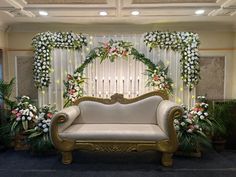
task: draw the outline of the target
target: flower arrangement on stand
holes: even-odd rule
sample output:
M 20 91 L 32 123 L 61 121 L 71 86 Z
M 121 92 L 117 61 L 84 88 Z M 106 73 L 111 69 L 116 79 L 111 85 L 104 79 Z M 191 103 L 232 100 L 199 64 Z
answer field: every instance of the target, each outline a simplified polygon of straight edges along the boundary
M 151 86 L 156 90 L 166 91 L 168 94 L 172 94 L 173 92 L 172 84 L 173 82 L 167 75 L 168 71 L 168 67 L 165 67 L 164 63 L 163 62 L 159 62 L 154 68 L 148 68 L 146 71 L 146 73 L 148 76 L 147 84 L 146 85 L 150 87 Z
M 26 149 L 28 148 L 27 143 L 27 141 L 25 133 L 28 129 L 32 128 L 34 123 L 34 120 L 37 119 L 37 109 L 32 103 L 31 99 L 27 96 L 22 96 L 22 97 L 17 98 L 18 102 L 16 106 L 11 112 L 12 113 L 11 118 L 11 132 L 12 134 L 15 138 L 15 149 L 18 150 L 22 149 Z
M 37 119 L 37 107 L 32 104 L 32 100 L 27 96 L 23 96 L 17 99 L 18 101 L 17 105 L 12 111 L 12 126 L 11 128 L 13 133 L 17 133 L 20 131 L 25 131 L 32 127 L 32 125 L 35 119 Z
M 63 95 L 66 100 L 64 107 L 71 105 L 74 102 L 80 97 L 83 96 L 83 85 L 85 81 L 85 79 L 82 75 L 81 73 L 76 72 L 72 75 L 68 74 L 67 77 L 67 81 L 64 81 L 64 84 L 66 88 Z
M 97 48 L 95 51 L 98 57 L 100 57 L 101 61 L 101 62 L 107 58 L 110 59 L 111 62 L 113 62 L 115 58 L 120 57 L 126 57 L 131 54 L 132 46 L 133 46 L 130 42 L 120 41 L 116 41 L 110 40 L 109 42 L 103 43 L 102 44 L 103 46 Z
M 57 112 L 54 107 L 50 107 L 50 105 L 44 105 L 43 107 L 39 109 L 37 118 L 35 121 L 35 127 L 27 131 L 28 135 L 28 140 L 31 148 L 33 152 L 44 152 L 53 149 L 53 146 L 50 139 L 49 130 L 51 124 L 51 120 L 54 114 Z
M 174 123 L 179 141 L 179 148 L 182 152 L 189 153 L 200 153 L 200 151 L 206 147 L 211 147 L 211 144 L 209 136 L 212 130 L 212 125 L 208 112 L 208 105 L 204 96 L 199 96 L 196 103 L 194 107 L 188 110 L 183 104 L 184 113 L 183 116 L 174 120 Z

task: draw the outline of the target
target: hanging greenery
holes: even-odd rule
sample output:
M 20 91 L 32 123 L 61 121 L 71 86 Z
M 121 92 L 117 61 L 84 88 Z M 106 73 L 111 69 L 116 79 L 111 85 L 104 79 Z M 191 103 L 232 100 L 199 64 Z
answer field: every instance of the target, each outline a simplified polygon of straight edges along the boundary
M 144 38 L 144 42 L 150 49 L 150 51 L 154 48 L 160 47 L 158 48 L 163 49 L 171 49 L 175 51 L 179 51 L 181 54 L 181 75 L 182 79 L 186 85 L 190 90 L 196 86 L 198 84 L 200 77 L 199 57 L 198 48 L 200 43 L 198 34 L 190 32 L 170 32 L 152 31 L 154 32 L 149 32 L 145 34 Z
M 35 86 L 40 89 L 43 89 L 44 87 L 48 87 L 50 83 L 51 61 L 51 52 L 53 48 L 58 48 L 69 49 L 80 50 L 82 47 L 87 45 L 87 42 L 86 37 L 81 34 L 77 34 L 70 32 L 54 32 L 56 33 L 48 32 L 38 33 L 32 40 L 32 44 L 34 51 L 34 58 L 33 71 Z
M 161 90 L 165 90 L 169 93 L 171 93 L 173 89 L 172 88 L 171 83 L 172 83 L 171 79 L 167 77 L 168 68 L 165 67 L 163 63 L 159 66 L 160 65 L 155 65 L 152 61 L 144 56 L 144 54 L 139 53 L 133 46 L 130 42 L 121 41 L 117 41 L 110 40 L 110 41 L 105 43 L 101 43 L 101 46 L 94 49 L 90 51 L 85 60 L 74 72 L 73 75 L 68 75 L 67 77 L 67 81 L 63 81 L 66 88 L 63 95 L 66 100 L 65 107 L 70 105 L 80 97 L 83 96 L 83 85 L 85 81 L 84 74 L 84 70 L 88 64 L 92 62 L 94 59 L 98 58 L 102 61 L 106 60 L 104 59 L 108 59 L 112 62 L 114 62 L 116 58 L 121 57 L 125 59 L 128 56 L 133 56 L 133 59 L 137 60 L 143 63 L 148 67 L 147 72 L 149 73 L 148 75 L 151 73 L 155 73 L 159 75 L 161 79 L 165 78 L 165 82 L 158 83 L 153 81 L 149 79 L 147 83 L 147 86 L 152 86 L 156 89 Z M 151 77 L 152 74 L 149 76 Z

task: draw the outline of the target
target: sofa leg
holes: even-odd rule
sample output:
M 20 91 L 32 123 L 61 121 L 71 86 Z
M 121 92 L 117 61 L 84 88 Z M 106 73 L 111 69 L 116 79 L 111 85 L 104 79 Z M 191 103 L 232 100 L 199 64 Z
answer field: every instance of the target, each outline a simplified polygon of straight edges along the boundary
M 61 152 L 62 154 L 62 163 L 65 164 L 71 164 L 72 160 L 72 152 L 70 151 L 66 151 L 68 152 Z
M 161 162 L 162 160 L 162 165 L 167 167 L 172 166 L 173 162 L 172 155 L 173 157 L 173 153 L 171 153 L 163 152 Z

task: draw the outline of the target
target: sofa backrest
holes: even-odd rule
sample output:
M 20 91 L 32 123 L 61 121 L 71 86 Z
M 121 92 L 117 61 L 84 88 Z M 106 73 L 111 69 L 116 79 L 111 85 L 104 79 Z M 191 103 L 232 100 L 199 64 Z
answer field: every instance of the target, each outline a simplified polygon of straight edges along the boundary
M 78 104 L 79 107 L 81 112 L 79 117 L 75 120 L 73 124 L 79 124 L 77 123 L 84 124 L 82 123 L 101 124 L 153 124 L 157 124 L 156 111 L 158 106 L 163 99 L 159 96 L 155 95 L 147 98 L 145 98 L 136 102 L 125 104 L 121 104 L 120 102 L 116 102 L 112 104 L 106 104 L 94 101 L 83 101 Z

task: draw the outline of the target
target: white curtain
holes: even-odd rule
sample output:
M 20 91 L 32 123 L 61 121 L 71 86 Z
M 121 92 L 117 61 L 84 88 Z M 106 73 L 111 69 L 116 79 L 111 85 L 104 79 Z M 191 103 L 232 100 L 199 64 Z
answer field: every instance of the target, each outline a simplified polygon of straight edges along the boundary
M 116 40 L 122 40 L 131 42 L 138 51 L 142 53 L 154 63 L 157 64 L 160 60 L 164 62 L 165 65 L 169 67 L 169 75 L 173 80 L 173 84 L 174 92 L 170 99 L 180 104 L 184 104 L 189 107 L 193 106 L 195 98 L 195 89 L 190 92 L 188 90 L 183 84 L 180 74 L 180 54 L 171 50 L 166 50 L 154 49 L 150 52 L 143 42 L 143 36 L 132 34 L 131 35 L 97 36 L 88 36 L 89 42 L 88 46 L 82 49 L 82 51 L 77 51 L 62 49 L 54 49 L 52 52 L 52 62 L 51 83 L 48 89 L 39 92 L 39 106 L 46 104 L 55 105 L 58 110 L 62 109 L 64 104 L 63 96 L 64 86 L 63 82 L 66 78 L 67 73 L 72 74 L 76 68 L 80 66 L 91 49 L 98 46 L 100 42 L 106 42 L 111 39 Z M 115 93 L 122 93 L 125 97 L 130 98 L 146 93 L 152 90 L 152 88 L 146 86 L 147 76 L 143 74 L 147 68 L 144 64 L 136 60 L 135 61 L 130 55 L 127 59 L 123 58 L 118 58 L 113 62 L 106 60 L 101 63 L 99 58 L 90 63 L 85 70 L 86 84 L 84 85 L 85 95 L 108 98 Z

